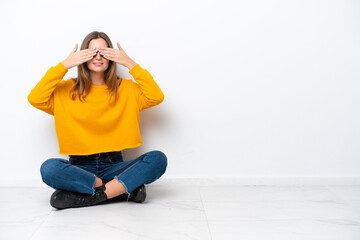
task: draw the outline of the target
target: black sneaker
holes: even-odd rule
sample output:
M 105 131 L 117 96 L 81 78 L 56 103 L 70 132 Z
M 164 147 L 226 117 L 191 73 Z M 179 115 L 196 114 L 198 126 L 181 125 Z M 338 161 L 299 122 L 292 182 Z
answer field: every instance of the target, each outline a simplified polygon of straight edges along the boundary
M 132 201 L 134 202 L 141 203 L 145 200 L 146 196 L 146 190 L 145 185 L 142 185 L 140 186 L 132 192 L 131 191 L 130 196 L 128 200 L 128 201 Z
M 126 193 L 122 194 L 107 200 L 103 203 L 110 203 L 122 201 L 131 201 L 139 203 L 141 203 L 145 200 L 146 196 L 146 190 L 145 185 L 142 185 L 140 186 L 132 192 L 131 191 L 130 196 Z
M 98 204 L 107 200 L 107 197 L 104 191 L 105 189 L 105 185 L 103 185 L 100 187 L 95 188 L 95 194 L 93 195 L 79 193 L 62 190 L 56 190 L 51 196 L 50 201 L 50 205 L 55 208 L 60 209 L 70 208 L 81 207 L 89 206 Z

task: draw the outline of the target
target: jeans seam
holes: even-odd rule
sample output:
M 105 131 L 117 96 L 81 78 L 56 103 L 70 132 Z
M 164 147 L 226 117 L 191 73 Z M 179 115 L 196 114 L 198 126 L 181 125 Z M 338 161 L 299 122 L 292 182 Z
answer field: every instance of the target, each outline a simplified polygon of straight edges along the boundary
M 128 202 L 131 194 L 126 187 L 125 182 L 124 184 L 123 180 L 119 180 L 118 178 L 124 173 L 128 170 L 130 169 L 141 161 L 141 159 L 138 160 L 140 161 L 138 161 L 134 164 L 118 175 L 114 177 L 117 181 L 122 183 L 126 189 L 127 193 L 128 193 L 127 200 Z M 144 160 L 146 158 L 145 156 Z
M 143 159 L 141 160 L 140 158 L 139 161 L 138 161 L 130 167 L 128 168 L 124 171 L 118 175 L 117 174 L 117 178 L 127 171 L 128 170 L 130 169 L 141 161 L 147 159 L 145 158 L 149 155 L 147 153 Z
M 138 159 L 140 160 L 138 161 L 134 164 L 128 168 L 124 170 L 124 171 L 120 173 L 121 174 L 116 176 L 119 176 L 125 172 L 129 169 L 133 167 L 135 165 L 140 161 L 142 160 Z M 108 174 L 101 176 L 104 178 L 109 175 L 117 171 L 119 171 L 117 170 L 119 169 L 115 170 L 111 172 L 107 173 Z

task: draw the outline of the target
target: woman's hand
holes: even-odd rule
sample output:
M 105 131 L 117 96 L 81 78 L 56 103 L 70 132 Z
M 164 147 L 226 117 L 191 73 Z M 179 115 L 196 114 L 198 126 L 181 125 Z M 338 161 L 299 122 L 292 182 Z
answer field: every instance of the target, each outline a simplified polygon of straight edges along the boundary
M 69 69 L 76 66 L 81 64 L 90 60 L 97 54 L 96 49 L 84 49 L 77 52 L 76 51 L 78 47 L 77 42 L 75 46 L 75 47 L 67 58 L 61 62 L 67 69 Z
M 136 62 L 131 59 L 125 52 L 121 47 L 119 43 L 117 41 L 117 45 L 119 49 L 107 48 L 101 48 L 99 51 L 102 56 L 107 59 L 113 61 L 126 67 L 130 70 L 130 69 L 136 65 Z

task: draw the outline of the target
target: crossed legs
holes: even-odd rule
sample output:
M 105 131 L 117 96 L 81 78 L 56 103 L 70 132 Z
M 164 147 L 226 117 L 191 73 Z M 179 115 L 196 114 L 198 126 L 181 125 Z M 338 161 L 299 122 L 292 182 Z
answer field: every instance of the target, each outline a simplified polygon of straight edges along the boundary
M 102 186 L 103 180 L 106 182 L 104 191 L 109 199 L 127 192 L 129 194 L 142 184 L 148 184 L 159 178 L 165 172 L 167 165 L 167 159 L 164 153 L 157 151 L 152 151 L 146 153 L 131 161 L 115 163 L 112 168 L 105 171 L 108 171 L 98 176 L 97 176 L 93 169 L 97 169 L 96 165 L 88 165 L 80 167 L 78 166 L 72 165 L 65 159 L 54 158 L 46 160 L 41 167 L 41 175 L 44 182 L 55 189 L 61 189 L 69 191 L 94 195 L 96 187 Z

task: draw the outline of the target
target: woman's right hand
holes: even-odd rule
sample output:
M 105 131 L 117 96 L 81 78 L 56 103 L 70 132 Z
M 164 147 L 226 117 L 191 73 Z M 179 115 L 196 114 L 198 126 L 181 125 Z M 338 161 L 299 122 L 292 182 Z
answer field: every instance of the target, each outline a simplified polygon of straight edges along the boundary
M 78 47 L 77 42 L 75 46 L 75 47 L 67 58 L 61 62 L 67 69 L 69 69 L 76 66 L 81 64 L 90 60 L 97 54 L 97 50 L 95 49 L 84 49 L 77 52 L 78 51 L 76 51 Z

